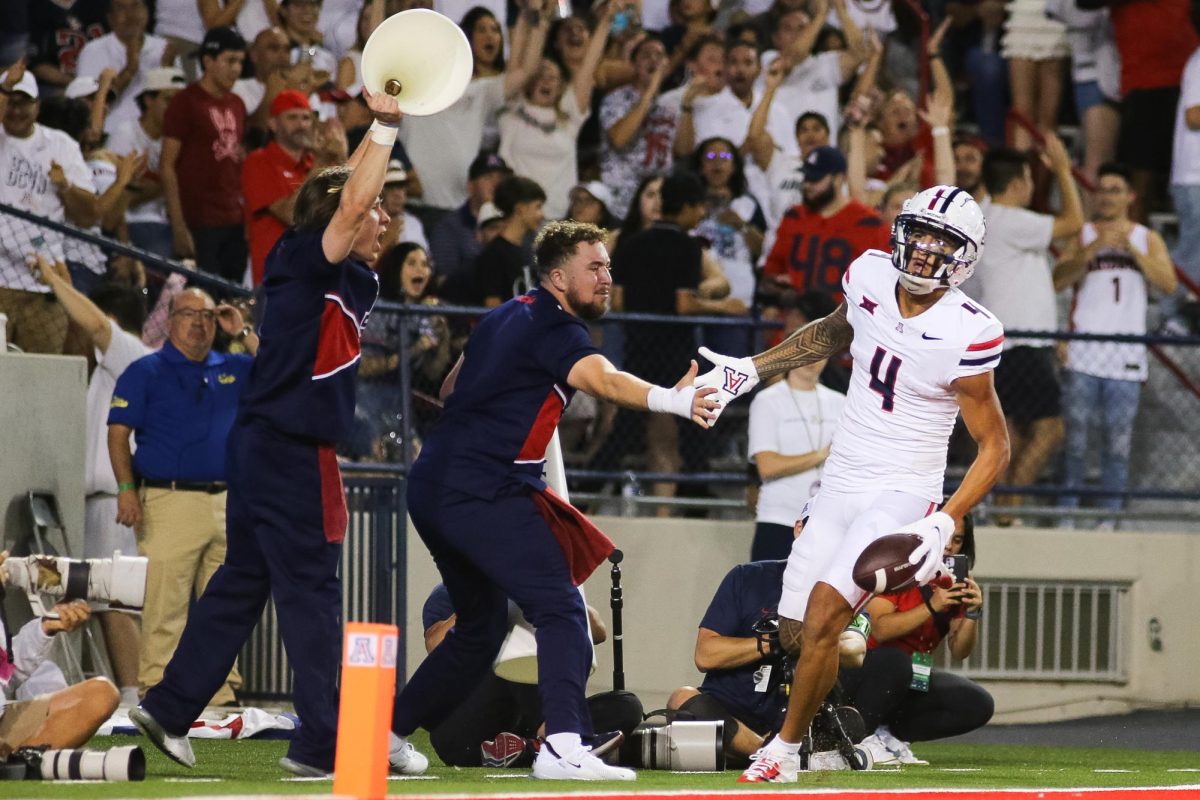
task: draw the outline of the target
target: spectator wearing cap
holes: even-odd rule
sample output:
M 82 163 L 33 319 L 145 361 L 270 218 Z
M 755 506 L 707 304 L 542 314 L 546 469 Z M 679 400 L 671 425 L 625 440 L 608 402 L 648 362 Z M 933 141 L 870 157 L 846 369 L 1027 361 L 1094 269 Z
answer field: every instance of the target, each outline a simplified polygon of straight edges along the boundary
M 173 97 L 164 117 L 161 174 L 176 256 L 196 259 L 199 269 L 240 283 L 246 270 L 247 249 L 244 231 L 241 177 L 242 147 L 246 112 L 244 102 L 231 91 L 241 72 L 246 42 L 231 28 L 214 28 L 205 35 L 201 54 L 202 78 Z
M 130 242 L 165 258 L 172 257 L 172 239 L 160 174 L 164 116 L 171 101 L 187 84 L 182 70 L 176 67 L 159 67 L 150 71 L 141 90 L 135 99 L 140 112 L 138 119 L 126 120 L 115 128 L 108 141 L 109 150 L 119 155 L 146 154 L 146 171 L 131 184 L 126 219 Z
M 148 33 L 149 13 L 145 0 L 109 0 L 107 19 L 111 32 L 87 43 L 80 52 L 77 72 L 78 76 L 98 78 L 105 69 L 116 70 L 111 87 L 116 94 L 116 101 L 109 111 L 104 130 L 111 134 L 121 122 L 138 119 L 139 113 L 136 99 L 144 87 L 149 73 L 154 68 L 166 65 L 175 58 L 166 54 L 168 43 L 164 38 Z
M 477 301 L 473 269 L 475 261 L 484 247 L 479 235 L 482 224 L 480 214 L 483 207 L 492 203 L 497 185 L 511 172 L 503 159 L 493 154 L 480 154 L 470 164 L 466 186 L 467 200 L 453 212 L 442 216 L 432 229 L 430 253 L 435 270 L 442 280 L 439 292 L 448 302 L 472 302 L 472 297 Z
M 382 204 L 390 219 L 384 235 L 383 244 L 384 252 L 401 242 L 410 242 L 420 245 L 423 250 L 428 251 L 428 243 L 423 226 L 418 218 L 406 210 L 408 174 L 400 160 L 389 161 L 381 197 Z
M 293 221 L 293 210 L 297 192 L 311 170 L 344 162 L 347 156 L 344 136 L 315 135 L 314 116 L 307 97 L 297 90 L 284 90 L 277 95 L 272 103 L 269 123 L 272 139 L 267 145 L 249 153 L 242 167 L 242 187 L 245 197 L 246 227 L 249 236 L 253 286 L 262 283 L 267 256 L 277 240 Z
M 475 302 L 492 308 L 534 286 L 530 265 L 531 261 L 524 246 L 526 238 L 539 229 L 544 221 L 545 192 L 534 180 L 520 176 L 507 177 L 495 190 L 495 205 L 503 215 L 503 223 L 498 235 L 484 247 L 474 265 L 476 296 Z
M 477 225 L 477 236 L 483 247 L 487 246 L 493 239 L 497 237 L 503 227 L 504 215 L 494 203 L 489 201 L 482 206 L 479 213 Z
M 812 292 L 831 294 L 839 303 L 842 298 L 841 278 L 849 264 L 867 249 L 889 250 L 890 232 L 873 209 L 845 195 L 847 161 L 837 148 L 824 146 L 815 149 L 805 158 L 803 166 L 803 200 L 784 214 L 765 264 L 763 290 L 769 293 L 791 288 L 802 295 Z
M 590 181 L 574 187 L 571 191 L 567 218 L 580 222 L 593 224 L 608 230 L 616 229 L 621 222 L 612 211 L 614 201 L 612 191 L 600 181 Z
M 62 96 L 66 101 L 83 100 L 88 106 L 88 122 L 86 128 L 75 135 L 85 153 L 99 146 L 104 142 L 106 121 L 109 111 L 116 98 L 112 85 L 116 75 L 116 70 L 107 67 L 97 78 L 89 76 L 77 76 L 67 85 Z M 51 125 L 72 133 L 70 126 Z M 45 120 L 51 115 L 46 115 Z
M 4 121 L 0 136 L 0 173 L 7 177 L 0 184 L 0 202 L 19 207 L 50 220 L 89 227 L 98 221 L 97 203 L 92 174 L 84 160 L 79 144 L 66 133 L 37 123 L 40 108 L 38 87 L 34 76 L 18 63 L 0 76 L 0 117 Z M 35 250 L 57 260 L 64 258 L 62 234 L 8 217 L 0 217 L 0 311 L 7 315 L 8 340 L 28 352 L 62 353 L 69 322 L 63 309 L 25 267 L 27 257 Z

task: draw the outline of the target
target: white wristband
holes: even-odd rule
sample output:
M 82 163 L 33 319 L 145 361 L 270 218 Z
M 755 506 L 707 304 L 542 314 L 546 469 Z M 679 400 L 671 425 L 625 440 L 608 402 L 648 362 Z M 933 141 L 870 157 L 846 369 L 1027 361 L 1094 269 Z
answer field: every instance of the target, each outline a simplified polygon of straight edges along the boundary
M 371 125 L 368 132 L 373 142 L 388 147 L 392 147 L 396 140 L 398 132 L 398 125 L 391 125 L 374 120 Z
M 931 133 L 932 136 L 944 136 L 949 135 L 950 132 L 948 126 L 939 126 L 932 128 Z
M 692 408 L 694 395 L 696 390 L 694 386 L 683 387 L 679 389 L 656 386 L 651 386 L 647 396 L 647 405 L 650 412 L 675 414 L 689 420 L 692 418 Z

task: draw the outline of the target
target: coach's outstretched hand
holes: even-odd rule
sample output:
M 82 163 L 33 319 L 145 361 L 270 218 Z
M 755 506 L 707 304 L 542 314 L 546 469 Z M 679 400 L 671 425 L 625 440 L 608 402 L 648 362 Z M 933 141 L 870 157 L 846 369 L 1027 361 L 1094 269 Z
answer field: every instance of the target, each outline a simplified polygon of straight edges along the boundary
M 673 388 L 651 386 L 646 399 L 648 409 L 653 412 L 670 413 L 689 419 L 704 428 L 710 428 L 718 412 L 718 404 L 714 396 L 716 390 L 711 388 L 703 389 L 694 384 L 698 366 L 696 360 L 691 360 L 689 369 Z
M 697 389 L 711 388 L 717 390 L 714 398 L 717 402 L 716 408 L 708 427 L 713 425 L 728 403 L 737 398 L 750 392 L 761 381 L 751 357 L 735 358 L 716 353 L 705 347 L 699 347 L 699 354 L 715 365 L 713 369 L 695 379 Z

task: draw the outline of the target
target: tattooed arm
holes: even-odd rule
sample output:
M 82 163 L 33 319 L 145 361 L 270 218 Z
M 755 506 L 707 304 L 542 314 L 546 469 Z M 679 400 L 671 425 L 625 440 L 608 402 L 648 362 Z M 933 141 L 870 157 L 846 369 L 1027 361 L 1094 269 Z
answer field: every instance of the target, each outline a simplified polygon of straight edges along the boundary
M 853 330 L 848 320 L 846 306 L 844 302 L 828 316 L 809 323 L 794 332 L 778 345 L 751 358 L 759 378 L 765 378 L 826 359 L 842 351 L 852 342 Z
M 698 389 L 712 387 L 719 391 L 709 397 L 719 403 L 714 414 L 718 416 L 729 402 L 750 392 L 761 379 L 824 359 L 836 354 L 849 345 L 853 337 L 853 330 L 848 320 L 846 306 L 844 302 L 830 315 L 812 322 L 796 331 L 778 345 L 756 356 L 737 358 L 721 355 L 701 346 L 699 353 L 715 365 L 713 369 L 697 378 L 695 384 Z

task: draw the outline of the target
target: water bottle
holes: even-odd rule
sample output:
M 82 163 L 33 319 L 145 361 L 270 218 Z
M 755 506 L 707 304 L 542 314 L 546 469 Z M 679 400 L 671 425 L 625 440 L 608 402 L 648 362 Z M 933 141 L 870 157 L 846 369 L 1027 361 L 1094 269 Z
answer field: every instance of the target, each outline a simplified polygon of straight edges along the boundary
M 622 491 L 623 502 L 622 509 L 622 515 L 628 517 L 636 516 L 638 507 L 637 497 L 640 497 L 643 493 L 640 484 L 635 474 L 631 471 L 626 473 L 626 480 L 623 486 Z

